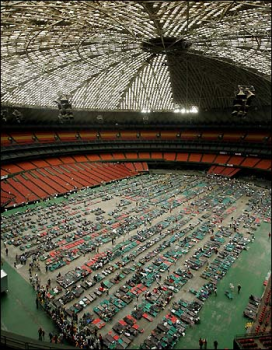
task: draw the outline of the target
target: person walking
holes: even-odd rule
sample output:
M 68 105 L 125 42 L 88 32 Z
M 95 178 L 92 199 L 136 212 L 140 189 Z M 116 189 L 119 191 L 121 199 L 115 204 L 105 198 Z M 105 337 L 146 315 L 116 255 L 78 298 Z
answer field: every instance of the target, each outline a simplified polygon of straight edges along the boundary
M 36 308 L 38 309 L 39 304 L 38 297 L 37 295 L 36 300 Z
M 53 334 L 50 332 L 49 333 L 50 343 L 52 343 Z
M 6 251 L 6 256 L 8 256 L 8 248 L 6 248 L 5 253 Z
M 218 343 L 215 339 L 214 344 L 214 349 L 217 350 L 218 346 Z
M 237 287 L 238 291 L 238 295 L 239 294 L 241 289 L 241 285 L 239 283 Z
M 99 334 L 99 336 L 100 348 L 103 349 L 103 338 L 101 334 Z
M 42 341 L 42 337 L 43 331 L 41 327 L 38 329 L 39 340 Z
M 204 349 L 207 349 L 207 339 L 205 338 L 204 337 L 203 342 Z
M 200 337 L 199 342 L 199 346 L 201 350 L 203 347 L 203 341 Z

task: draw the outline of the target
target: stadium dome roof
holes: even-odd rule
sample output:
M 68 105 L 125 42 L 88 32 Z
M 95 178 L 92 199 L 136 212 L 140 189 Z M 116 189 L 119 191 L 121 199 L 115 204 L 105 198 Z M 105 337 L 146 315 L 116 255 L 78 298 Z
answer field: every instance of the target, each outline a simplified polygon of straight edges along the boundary
M 1 99 L 3 103 L 21 106 L 48 107 L 56 107 L 55 101 L 61 94 L 68 94 L 74 108 L 105 111 L 116 110 L 133 110 L 172 111 L 176 108 L 185 108 L 195 106 L 199 108 L 225 108 L 231 106 L 238 85 L 253 85 L 256 91 L 256 99 L 260 105 L 270 105 L 271 93 L 271 3 L 266 1 L 2 1 L 1 6 Z

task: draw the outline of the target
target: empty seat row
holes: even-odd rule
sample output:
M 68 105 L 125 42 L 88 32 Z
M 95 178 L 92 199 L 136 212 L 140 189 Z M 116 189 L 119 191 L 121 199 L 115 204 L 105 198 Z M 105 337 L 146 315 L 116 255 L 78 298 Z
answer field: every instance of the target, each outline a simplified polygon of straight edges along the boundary
M 21 172 L 17 172 L 18 168 L 13 168 L 16 172 L 13 176 L 6 178 L 1 181 L 1 202 L 3 205 L 8 202 L 10 206 L 38 200 L 53 196 L 57 194 L 63 194 L 76 189 L 80 189 L 84 187 L 99 185 L 102 183 L 124 178 L 138 174 L 138 171 L 144 171 L 148 170 L 147 163 L 137 163 L 137 167 L 130 162 L 125 164 L 121 163 L 105 163 L 87 162 L 75 162 L 68 164 L 57 162 L 53 161 L 41 161 L 41 163 L 35 161 L 38 166 L 43 165 L 40 167 L 32 167 L 33 163 L 28 168 L 27 166 L 20 168 Z M 77 160 L 83 160 L 80 156 Z
M 264 170 L 271 170 L 271 159 L 261 159 L 257 157 L 250 157 L 236 156 L 217 154 L 210 154 L 179 152 L 152 152 L 118 152 L 94 154 L 79 155 L 55 157 L 47 158 L 43 160 L 33 160 L 26 162 L 19 162 L 15 164 L 2 165 L 1 170 L 1 176 L 17 173 L 32 169 L 69 164 L 89 162 L 93 162 L 130 161 L 135 162 L 163 160 L 173 162 L 186 162 L 211 164 L 215 164 L 219 166 L 240 168 L 241 167 L 254 168 Z M 224 170 L 218 167 L 217 171 Z M 229 173 L 227 169 L 225 173 Z

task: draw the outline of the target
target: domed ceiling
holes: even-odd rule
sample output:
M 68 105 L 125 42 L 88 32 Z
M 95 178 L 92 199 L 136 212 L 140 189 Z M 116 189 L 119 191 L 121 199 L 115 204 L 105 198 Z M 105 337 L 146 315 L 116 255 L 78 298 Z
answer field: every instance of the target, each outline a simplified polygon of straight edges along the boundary
M 256 93 L 256 100 L 258 105 L 270 105 L 271 93 L 271 3 L 266 1 L 2 1 L 1 9 L 1 103 L 13 105 L 56 108 L 55 100 L 62 94 L 67 94 L 75 109 L 99 110 L 172 111 L 177 108 L 224 108 L 232 106 L 238 85 L 254 86 Z

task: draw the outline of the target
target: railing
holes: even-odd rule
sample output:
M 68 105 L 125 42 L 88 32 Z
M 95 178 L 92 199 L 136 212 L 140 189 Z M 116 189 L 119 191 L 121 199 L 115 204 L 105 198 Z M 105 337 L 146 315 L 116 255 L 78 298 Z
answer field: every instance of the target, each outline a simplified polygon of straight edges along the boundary
M 62 344 L 55 344 L 44 341 L 40 341 L 29 338 L 16 334 L 2 330 L 1 331 L 1 345 L 5 347 L 3 348 L 16 349 L 46 349 L 44 350 L 51 349 L 76 349 L 75 347 Z
M 265 336 L 270 336 L 271 338 L 271 332 L 262 332 L 264 333 L 258 332 L 260 333 L 247 333 L 235 335 L 235 338 L 233 339 L 254 338 L 259 338 Z

